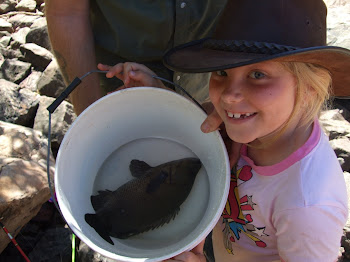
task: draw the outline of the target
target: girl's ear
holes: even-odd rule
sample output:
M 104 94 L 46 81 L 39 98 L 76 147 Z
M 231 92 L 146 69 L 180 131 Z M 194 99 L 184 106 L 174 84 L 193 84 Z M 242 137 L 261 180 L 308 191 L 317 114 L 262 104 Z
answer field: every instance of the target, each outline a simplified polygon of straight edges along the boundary
M 306 107 L 310 106 L 316 98 L 317 94 L 316 90 L 314 88 L 313 89 L 311 85 L 307 85 L 304 91 L 303 98 L 302 98 L 305 102 Z
M 306 124 L 313 120 L 318 115 L 314 115 L 315 109 L 317 107 L 318 103 L 318 96 L 316 90 L 309 85 L 307 85 L 302 92 L 300 98 L 300 104 L 299 102 L 300 108 L 299 112 L 301 119 L 301 123 L 299 124 Z
M 303 110 L 307 110 L 308 105 L 309 105 L 312 100 L 312 98 L 315 94 L 315 92 L 308 84 L 301 92 L 300 98 L 301 100 L 301 105 L 303 108 Z

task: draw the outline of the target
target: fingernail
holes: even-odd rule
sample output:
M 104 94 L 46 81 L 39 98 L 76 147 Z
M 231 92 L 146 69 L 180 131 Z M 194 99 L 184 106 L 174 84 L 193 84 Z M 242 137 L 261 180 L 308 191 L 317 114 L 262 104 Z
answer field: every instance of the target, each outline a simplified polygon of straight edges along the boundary
M 134 71 L 130 71 L 129 75 L 131 76 L 135 76 L 136 73 Z
M 209 132 L 210 128 L 210 125 L 206 122 L 204 122 L 201 126 L 201 130 L 205 133 Z

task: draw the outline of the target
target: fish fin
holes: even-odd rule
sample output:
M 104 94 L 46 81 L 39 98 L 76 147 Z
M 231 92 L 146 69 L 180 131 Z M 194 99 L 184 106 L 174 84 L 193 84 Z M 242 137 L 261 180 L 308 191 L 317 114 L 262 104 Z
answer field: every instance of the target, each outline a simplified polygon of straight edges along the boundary
M 163 171 L 161 171 L 157 176 L 150 180 L 150 181 L 146 189 L 146 192 L 149 193 L 155 192 L 160 186 L 163 182 L 164 183 L 169 175 L 167 172 Z
M 144 175 L 148 170 L 152 168 L 151 166 L 146 163 L 146 162 L 134 159 L 135 160 L 131 160 L 129 168 L 133 177 L 137 177 L 138 178 Z
M 175 211 L 169 214 L 169 215 L 164 217 L 156 222 L 152 225 L 151 225 L 150 229 L 147 230 L 153 229 L 151 230 L 153 230 L 159 227 L 163 226 L 163 225 L 168 223 L 176 217 L 179 212 L 180 208 L 180 207 L 179 207 L 174 210 Z
M 113 245 L 114 245 L 114 243 L 110 237 L 107 231 L 103 225 L 96 216 L 95 214 L 87 214 L 89 213 L 85 214 L 85 220 L 91 227 L 95 229 L 95 230 L 104 240 Z
M 105 205 L 106 201 L 106 200 L 113 192 L 109 190 L 103 190 L 105 191 L 100 190 L 99 192 L 98 190 L 98 195 L 91 196 L 91 202 L 94 209 L 96 211 L 103 207 Z

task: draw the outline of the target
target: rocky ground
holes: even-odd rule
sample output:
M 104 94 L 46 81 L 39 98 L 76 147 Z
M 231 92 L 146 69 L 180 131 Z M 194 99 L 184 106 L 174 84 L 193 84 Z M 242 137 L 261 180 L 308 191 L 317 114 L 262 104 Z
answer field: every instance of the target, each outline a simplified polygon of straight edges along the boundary
M 71 233 L 65 222 L 60 216 L 52 203 L 47 201 L 50 197 L 46 181 L 46 157 L 47 113 L 46 108 L 65 87 L 56 62 L 50 50 L 44 11 L 45 6 L 42 0 L 0 0 L 0 220 L 10 231 L 31 261 L 40 262 L 71 261 Z M 344 176 L 348 185 L 348 192 L 350 197 L 350 100 L 335 100 L 334 109 L 326 111 L 321 117 L 321 121 L 330 139 L 331 144 L 336 153 L 344 171 Z M 329 10 L 328 23 L 328 44 L 350 48 L 350 0 L 325 0 Z M 50 146 L 54 156 L 55 155 L 66 131 L 76 117 L 69 101 L 65 101 L 57 110 L 52 120 L 52 142 Z M 0 262 L 15 262 L 25 261 L 5 233 L 0 230 Z M 111 261 L 92 251 L 83 243 L 78 243 L 77 261 Z M 350 218 L 342 238 L 339 261 L 350 262 Z M 54 159 L 50 163 L 54 167 Z M 12 185 L 15 180 L 17 185 Z

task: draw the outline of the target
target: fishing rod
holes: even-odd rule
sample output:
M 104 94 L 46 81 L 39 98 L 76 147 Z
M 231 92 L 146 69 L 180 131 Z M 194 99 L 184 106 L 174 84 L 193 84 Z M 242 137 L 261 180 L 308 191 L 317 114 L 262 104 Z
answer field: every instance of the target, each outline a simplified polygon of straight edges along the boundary
M 6 233 L 8 237 L 17 249 L 21 254 L 26 261 L 29 262 L 31 261 L 29 259 L 19 245 L 15 239 L 10 233 L 3 223 L 2 224 L 2 219 L 4 218 L 0 218 L 0 225 L 5 233 Z

